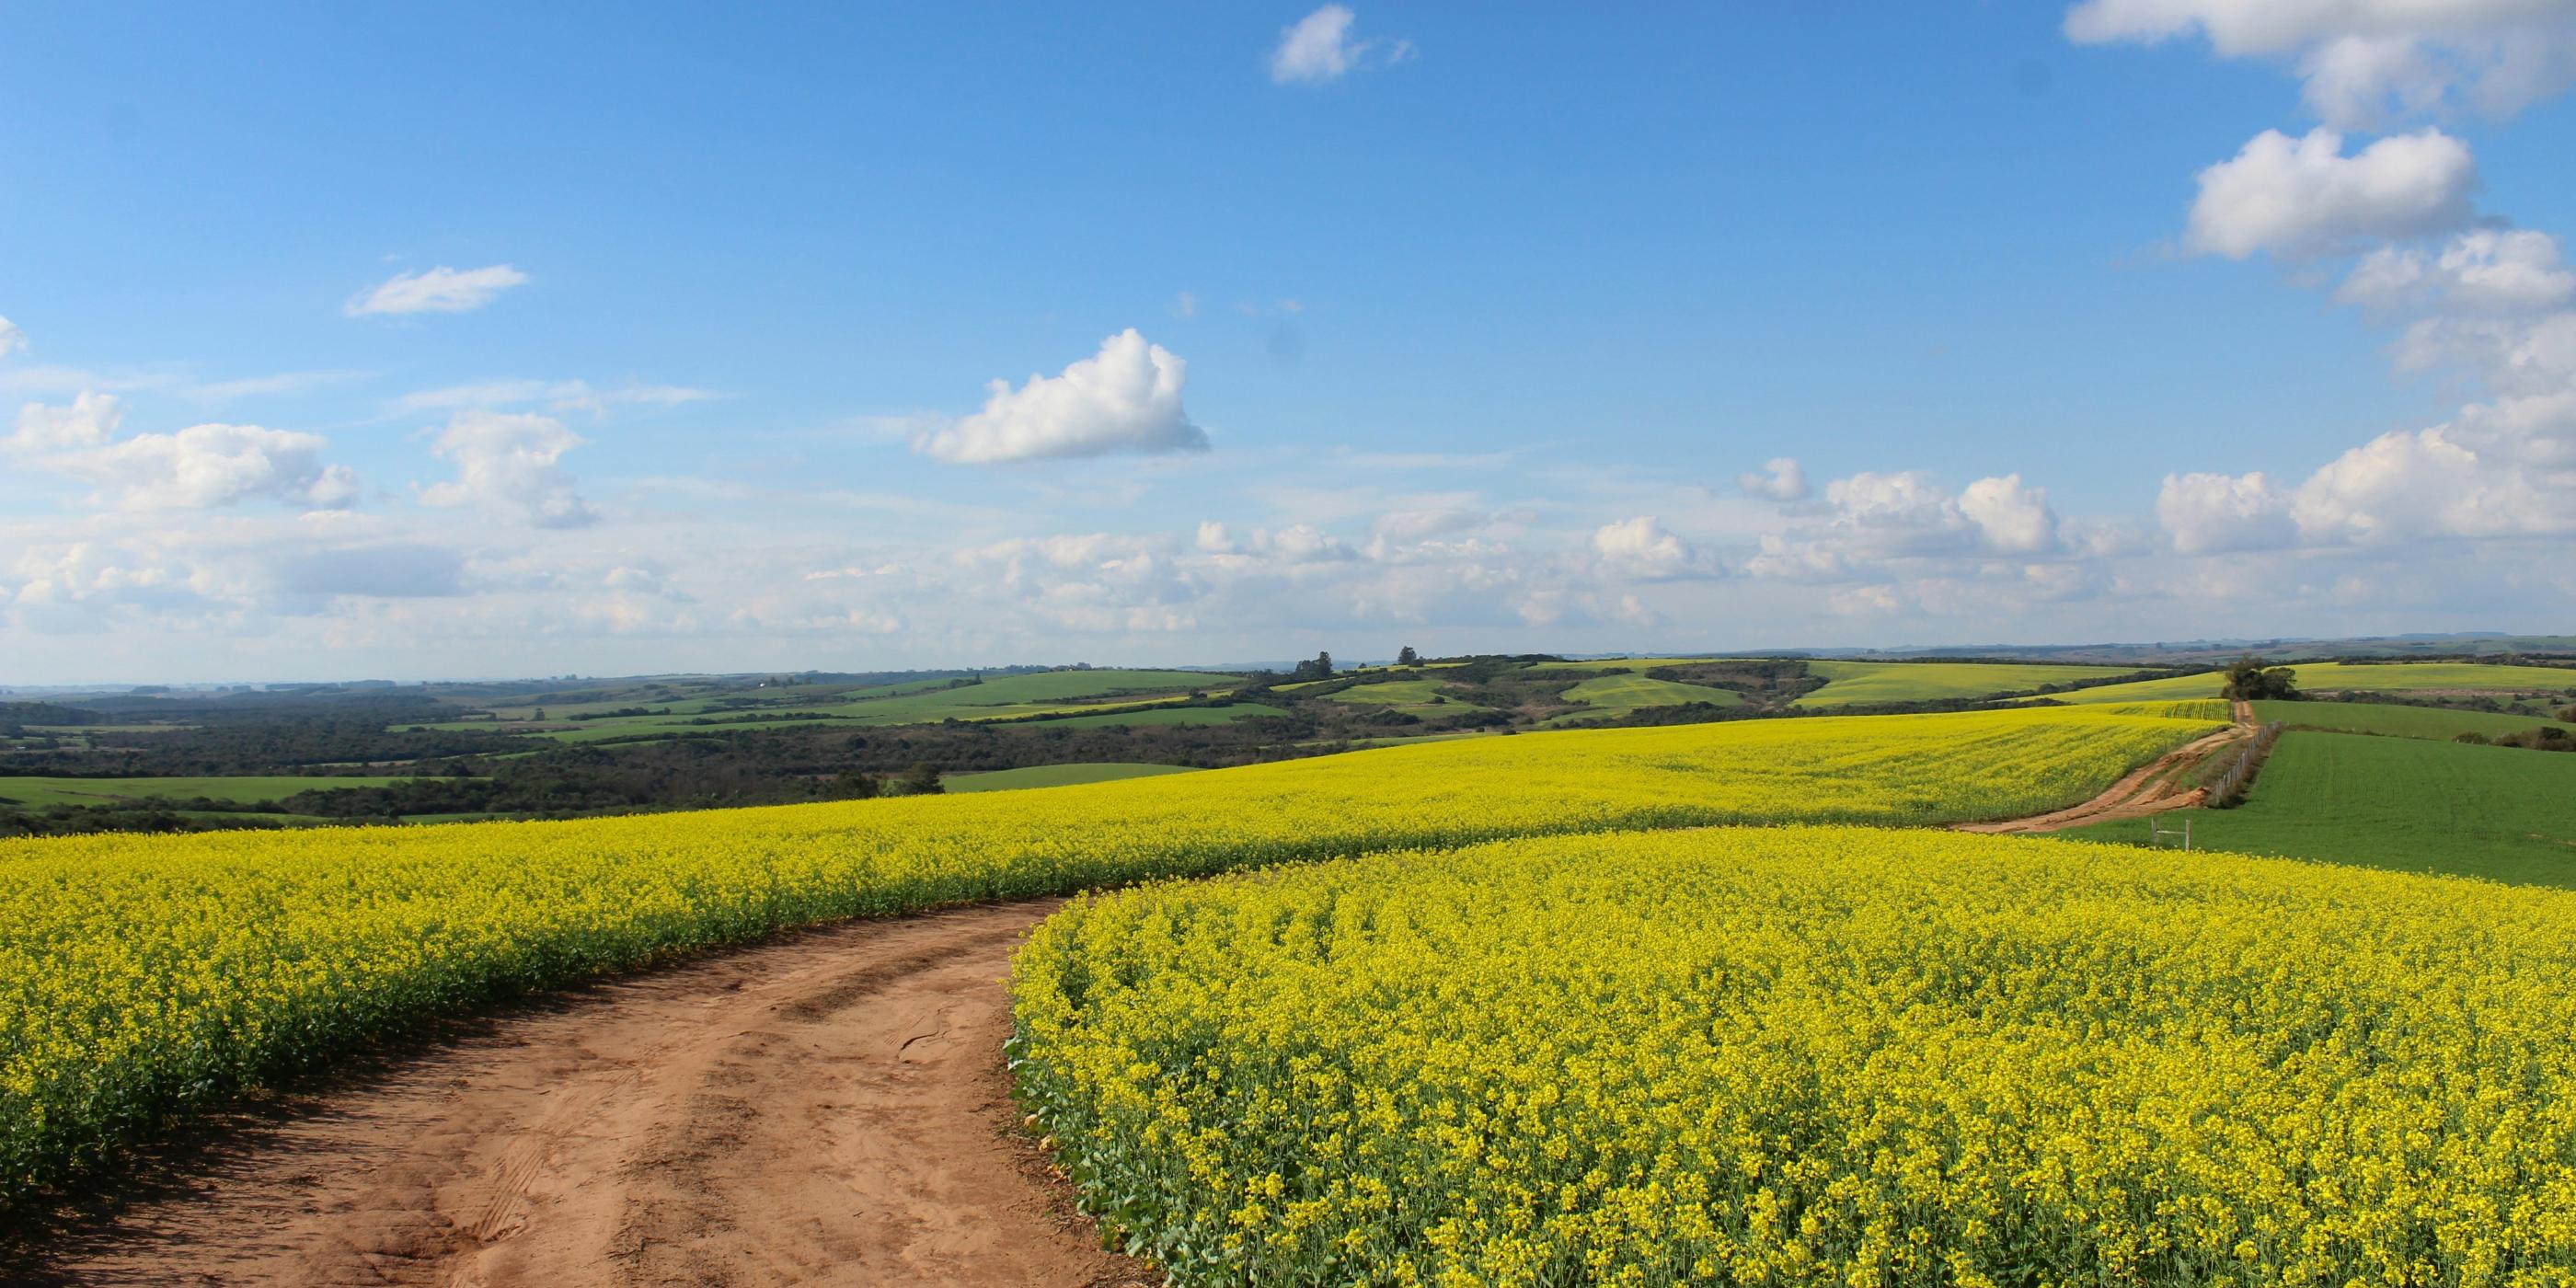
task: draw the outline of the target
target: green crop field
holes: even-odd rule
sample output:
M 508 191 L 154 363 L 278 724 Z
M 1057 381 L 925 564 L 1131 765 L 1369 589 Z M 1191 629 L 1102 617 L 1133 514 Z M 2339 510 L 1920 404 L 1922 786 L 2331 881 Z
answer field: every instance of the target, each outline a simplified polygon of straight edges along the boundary
M 1051 729 L 1115 726 L 1209 725 L 1262 716 L 1281 716 L 1287 713 L 1278 707 L 1246 702 L 1226 706 L 1150 708 L 1132 712 L 1069 716 L 1045 721 L 1040 727 Z
M 2288 727 L 2445 740 L 2462 733 L 2476 733 L 2492 738 L 2559 723 L 2545 718 L 2497 713 L 2385 704 L 2305 701 L 2265 701 L 2253 703 L 2259 721 L 2280 721 Z
M 1091 762 L 1076 762 L 979 773 L 951 775 L 942 780 L 947 792 L 973 792 L 1066 786 L 1196 772 L 1188 767 L 1153 764 Z
M 2285 734 L 2259 775 L 2248 802 L 2231 810 L 2188 810 L 2162 816 L 2167 827 L 2189 818 L 2199 848 L 2322 860 L 2405 871 L 2469 875 L 2528 884 L 2576 886 L 2576 754 L 2478 746 L 2410 738 L 2302 731 Z M 2071 829 L 2054 835 L 2070 839 L 2141 841 L 2150 826 L 2140 819 Z
M 2060 684 L 2121 674 L 2134 668 L 2043 664 L 1870 662 L 1810 661 L 1808 671 L 1829 681 L 1824 687 L 1798 698 L 1796 706 L 1819 707 L 1977 697 L 2034 690 L 2045 684 Z M 2179 693 L 2168 697 L 2215 696 Z
M 1164 694 L 1179 698 L 1191 691 L 1210 692 L 1232 689 L 1238 677 L 1225 674 L 1190 672 L 1096 670 L 1050 672 L 997 677 L 974 684 L 843 703 L 816 709 L 878 725 L 935 722 L 950 718 L 972 720 L 1076 710 L 1088 700 L 1093 706 L 1114 699 L 1137 701 L 1148 695 Z
M 1708 658 L 1625 658 L 1537 663 L 1533 669 L 1553 671 L 1560 670 L 1573 670 L 1615 673 L 1625 671 L 1641 674 L 1652 669 L 1677 666 L 1703 665 L 1726 659 Z
M 2296 668 L 2301 689 L 2320 692 L 2347 691 L 2409 692 L 2452 691 L 2568 692 L 2576 689 L 2576 669 L 2466 663 L 2336 664 L 2302 664 Z
M 1742 697 L 1734 691 L 1702 685 L 1653 679 L 1638 674 L 1611 674 L 1577 684 L 1562 693 L 1563 698 L 1609 713 L 1648 707 L 1703 703 L 1722 706 L 1741 705 Z
M 26 806 L 80 805 L 91 806 L 143 801 L 209 799 L 247 804 L 280 799 L 303 791 L 381 786 L 406 780 L 400 777 L 248 776 L 119 778 L 64 778 L 33 776 L 0 777 L 0 799 Z
M 2576 669 L 2456 663 L 2349 664 L 2315 663 L 2293 666 L 2300 690 L 2316 693 L 2349 691 L 2406 692 L 2559 692 L 2576 687 Z M 2093 688 L 2055 695 L 2061 701 L 2087 704 L 2219 697 L 2224 680 L 2213 672 Z
M 1449 696 L 1445 685 L 1431 679 L 1406 679 L 1359 686 L 1324 695 L 1323 700 L 1349 704 L 1429 710 L 1451 709 L 1466 711 L 1479 709 L 1473 705 Z

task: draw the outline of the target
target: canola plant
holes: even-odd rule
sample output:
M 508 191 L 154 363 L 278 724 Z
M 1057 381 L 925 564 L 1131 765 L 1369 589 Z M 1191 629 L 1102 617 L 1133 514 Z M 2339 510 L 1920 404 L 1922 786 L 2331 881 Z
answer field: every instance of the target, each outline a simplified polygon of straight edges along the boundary
M 2206 724 L 2069 711 L 1783 721 L 1502 737 L 1075 788 L 556 822 L 85 837 L 0 842 L 0 1208 L 188 1108 L 338 1052 L 413 1017 L 796 925 L 1400 848 L 1446 847 L 1511 836 L 1782 820 L 1923 823 L 2024 814 L 2081 799 L 2129 767 L 2197 734 Z
M 1165 1266 L 1176 1284 L 1666 1285 L 2566 1285 L 2576 1278 L 2576 894 L 2280 861 L 1926 831 L 1792 827 L 1560 837 L 1364 858 L 1201 882 L 1152 885 L 1075 902 L 1044 926 L 1016 958 L 1013 1062 L 1022 1092 L 1104 1231 Z

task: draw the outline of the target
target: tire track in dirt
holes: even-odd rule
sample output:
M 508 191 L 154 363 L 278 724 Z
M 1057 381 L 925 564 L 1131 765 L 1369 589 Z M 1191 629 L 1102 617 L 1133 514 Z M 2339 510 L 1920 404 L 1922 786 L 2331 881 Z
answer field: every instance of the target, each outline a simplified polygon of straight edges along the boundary
M 439 1288 L 629 1288 L 640 1285 L 1108 1285 L 1152 1282 L 1141 1265 L 1098 1251 L 1094 1229 L 1070 1211 L 1037 1152 L 1017 1132 L 999 1047 L 1008 1033 L 1007 956 L 1056 900 L 976 907 L 812 930 L 555 995 L 539 1004 L 455 1026 L 466 1031 L 217 1125 L 136 1187 L 144 1194 L 119 1210 L 83 1215 L 0 1257 L 35 1261 L 9 1282 L 134 1285 L 435 1285 Z

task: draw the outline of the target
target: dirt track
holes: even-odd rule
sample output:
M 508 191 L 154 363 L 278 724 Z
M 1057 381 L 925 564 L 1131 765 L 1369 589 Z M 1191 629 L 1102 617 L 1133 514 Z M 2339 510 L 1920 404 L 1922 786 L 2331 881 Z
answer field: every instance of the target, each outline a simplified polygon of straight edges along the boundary
M 2226 746 L 2252 736 L 2254 722 L 2251 704 L 2241 699 L 2230 704 L 2234 723 L 2231 728 L 2203 737 L 2167 753 L 2128 774 L 2095 798 L 2071 807 L 2021 819 L 1957 825 L 1959 831 L 2002 834 L 2052 832 L 2087 824 L 2132 819 L 2200 804 L 2208 797 L 2205 788 L 2185 787 L 2179 772 Z
M 32 1283 L 121 1284 L 437 1285 L 458 1288 L 793 1284 L 1092 1285 L 1146 1281 L 1139 1266 L 1097 1251 L 1093 1230 L 1063 1206 L 1033 1149 L 1016 1135 L 998 1050 L 1007 1033 L 1006 954 L 1055 904 L 1033 901 L 822 929 L 565 994 L 546 1006 L 459 1025 L 466 1032 L 203 1133 L 205 1146 L 141 1182 L 150 1197 L 53 1235 Z

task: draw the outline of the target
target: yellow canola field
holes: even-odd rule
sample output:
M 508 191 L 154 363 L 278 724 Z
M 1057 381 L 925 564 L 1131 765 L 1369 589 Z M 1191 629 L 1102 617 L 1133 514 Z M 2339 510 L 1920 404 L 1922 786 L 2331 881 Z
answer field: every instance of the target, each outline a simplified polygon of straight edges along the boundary
M 1926 823 L 2032 813 L 2085 797 L 2124 771 L 2207 728 L 2204 723 L 2045 710 L 1961 715 L 1782 721 L 1521 736 L 1384 749 L 1321 759 L 1085 787 L 576 821 L 0 841 L 0 1207 L 187 1107 L 323 1057 L 414 1016 L 794 925 L 1404 847 L 1444 847 L 1512 836 L 1774 820 Z
M 1092 1212 L 1181 1284 L 2068 1285 L 2568 1285 L 2576 1274 L 2576 894 L 2279 861 L 1926 831 L 1799 827 L 1554 838 L 1357 859 L 1198 883 L 1155 885 L 1077 902 L 1044 925 L 1015 961 L 1014 1071 Z

